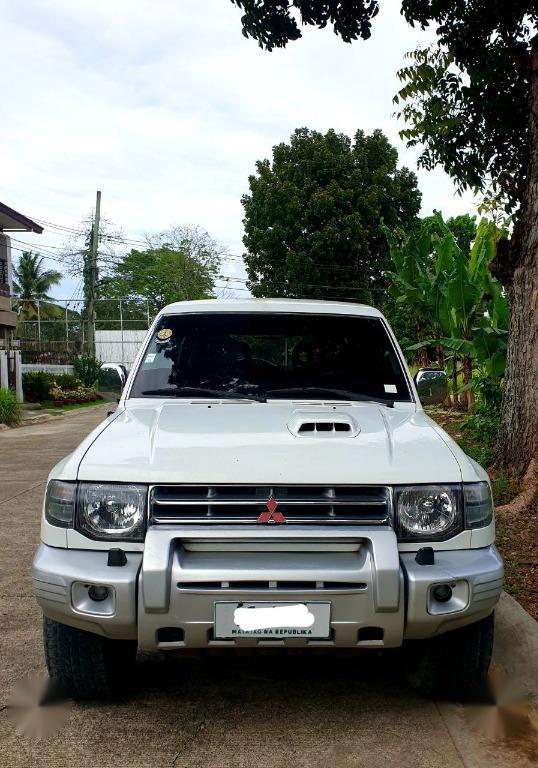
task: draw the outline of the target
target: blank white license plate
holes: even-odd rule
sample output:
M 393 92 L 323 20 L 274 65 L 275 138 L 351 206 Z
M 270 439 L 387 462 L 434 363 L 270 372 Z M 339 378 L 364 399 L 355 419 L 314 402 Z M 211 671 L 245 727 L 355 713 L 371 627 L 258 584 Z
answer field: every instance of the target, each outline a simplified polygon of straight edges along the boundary
M 216 639 L 233 639 L 245 637 L 255 637 L 261 639 L 282 639 L 286 638 L 327 639 L 330 635 L 330 624 L 331 604 L 327 602 L 276 602 L 215 602 L 214 607 L 214 635 Z

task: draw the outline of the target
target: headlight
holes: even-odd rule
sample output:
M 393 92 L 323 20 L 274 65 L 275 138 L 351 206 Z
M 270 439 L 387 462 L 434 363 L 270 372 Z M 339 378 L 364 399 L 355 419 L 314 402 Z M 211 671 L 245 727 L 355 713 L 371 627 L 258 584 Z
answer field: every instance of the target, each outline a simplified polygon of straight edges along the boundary
M 79 487 L 77 506 L 77 525 L 80 531 L 94 539 L 142 541 L 144 536 L 146 512 L 147 486 L 127 484 L 91 483 L 81 483 Z
M 461 495 L 460 486 L 441 485 L 406 486 L 396 490 L 397 506 L 397 531 L 399 540 L 444 540 L 458 533 L 462 529 Z
M 463 490 L 465 513 L 465 528 L 472 529 L 487 526 L 492 522 L 493 516 L 493 504 L 490 487 L 488 482 L 481 482 L 472 484 L 464 484 Z
M 47 487 L 45 502 L 45 518 L 49 523 L 58 527 L 68 528 L 73 526 L 75 509 L 76 483 L 56 480 L 51 480 Z

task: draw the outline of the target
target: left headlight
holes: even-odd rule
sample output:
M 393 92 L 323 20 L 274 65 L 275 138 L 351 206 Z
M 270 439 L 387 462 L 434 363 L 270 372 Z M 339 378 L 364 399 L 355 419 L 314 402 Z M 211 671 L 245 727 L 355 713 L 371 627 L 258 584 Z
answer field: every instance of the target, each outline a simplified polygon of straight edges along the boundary
M 145 532 L 146 516 L 147 486 L 130 484 L 90 483 L 80 483 L 78 491 L 77 506 L 77 528 L 84 534 L 94 539 L 111 540 L 143 541 Z
M 449 538 L 462 530 L 462 514 L 461 491 L 460 486 L 443 485 L 426 485 L 396 488 L 396 513 L 397 533 L 400 541 L 411 541 L 419 539 L 437 541 Z

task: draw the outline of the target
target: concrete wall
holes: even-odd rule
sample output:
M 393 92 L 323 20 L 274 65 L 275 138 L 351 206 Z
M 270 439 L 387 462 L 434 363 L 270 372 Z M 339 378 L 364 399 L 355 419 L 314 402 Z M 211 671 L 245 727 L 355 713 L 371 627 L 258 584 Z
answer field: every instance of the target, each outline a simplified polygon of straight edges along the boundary
M 117 363 L 122 363 L 127 366 L 132 365 L 140 346 L 146 337 L 147 331 L 143 330 L 108 330 L 104 331 L 96 331 L 95 335 L 96 351 L 96 358 L 102 362 Z

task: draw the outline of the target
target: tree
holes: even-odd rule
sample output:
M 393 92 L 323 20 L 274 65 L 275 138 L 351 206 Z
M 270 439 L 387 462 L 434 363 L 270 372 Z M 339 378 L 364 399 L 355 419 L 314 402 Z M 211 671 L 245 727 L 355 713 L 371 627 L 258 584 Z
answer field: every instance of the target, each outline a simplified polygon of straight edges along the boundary
M 457 245 L 462 252 L 467 255 L 470 254 L 471 247 L 477 236 L 477 227 L 475 217 L 468 214 L 465 214 L 454 217 L 447 218 L 446 225 L 454 236 Z
M 289 143 L 281 143 L 273 148 L 273 157 L 256 163 L 257 174 L 249 177 L 250 194 L 243 196 L 245 235 L 243 241 L 248 251 L 245 255 L 249 285 L 255 296 L 277 296 L 369 301 L 377 303 L 385 292 L 385 271 L 391 265 L 382 226 L 409 228 L 415 220 L 420 207 L 420 198 L 415 175 L 405 168 L 397 169 L 397 153 L 379 129 L 368 136 L 359 130 L 352 139 L 331 129 L 325 134 L 303 128 L 293 132 Z
M 483 220 L 479 225 L 473 245 L 465 251 L 459 247 L 456 237 L 438 212 L 434 217 L 429 217 L 401 244 L 387 232 L 396 271 L 391 276 L 397 302 L 405 305 L 417 323 L 417 343 L 409 347 L 424 352 L 427 346 L 435 346 L 438 366 L 444 368 L 445 354 L 450 357 L 453 375 L 453 396 L 455 405 L 458 399 L 457 382 L 458 360 L 462 361 L 464 391 L 469 411 L 473 403 L 473 373 L 478 368 L 485 377 L 498 383 L 504 372 L 508 323 L 508 305 L 500 284 L 489 272 L 488 265 L 495 251 L 496 242 L 504 235 L 493 223 Z M 432 333 L 429 338 L 425 338 L 422 328 L 423 317 L 429 317 Z M 465 226 L 468 222 L 459 220 Z
M 13 286 L 20 320 L 29 320 L 37 315 L 38 304 L 44 304 L 45 314 L 48 308 L 45 303 L 53 301 L 49 295 L 50 290 L 62 280 L 62 274 L 55 270 L 46 270 L 43 266 L 45 258 L 30 251 L 23 251 L 17 266 L 13 268 L 14 276 Z
M 147 300 L 152 317 L 166 304 L 177 301 L 212 298 L 215 279 L 218 275 L 221 250 L 205 231 L 196 227 L 177 227 L 148 239 L 148 248 L 144 250 L 131 250 L 100 283 L 99 292 L 101 299 L 116 300 L 118 304 L 102 301 L 99 317 L 101 328 L 107 319 L 107 303 L 114 314 L 115 328 L 119 319 L 118 302 L 125 302 L 126 318 L 145 321 L 145 308 L 140 305 L 140 299 Z
M 411 126 L 402 132 L 409 143 L 425 146 L 419 162 L 426 168 L 440 164 L 462 189 L 493 190 L 515 214 L 515 224 L 509 243 L 500 239 L 491 268 L 509 292 L 511 312 L 506 379 L 500 439 L 500 465 L 519 478 L 536 455 L 538 411 L 535 362 L 538 357 L 538 325 L 536 321 L 536 298 L 538 291 L 538 8 L 535 0 L 476 0 L 472 3 L 459 0 L 401 0 L 402 13 L 410 25 L 437 25 L 437 46 L 420 50 L 412 56 L 412 65 L 400 71 L 404 85 L 397 98 L 405 104 L 400 114 Z M 379 0 L 357 0 L 352 4 L 329 0 L 231 0 L 243 10 L 243 34 L 254 37 L 264 48 L 282 47 L 301 36 L 299 24 L 323 27 L 331 23 L 335 32 L 347 41 L 371 36 L 371 21 L 379 10 Z

